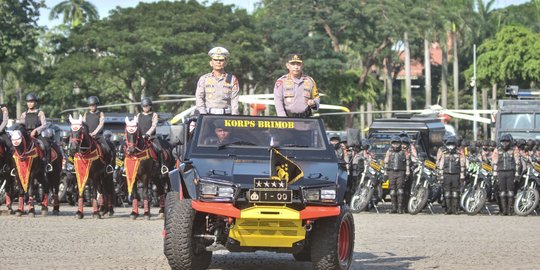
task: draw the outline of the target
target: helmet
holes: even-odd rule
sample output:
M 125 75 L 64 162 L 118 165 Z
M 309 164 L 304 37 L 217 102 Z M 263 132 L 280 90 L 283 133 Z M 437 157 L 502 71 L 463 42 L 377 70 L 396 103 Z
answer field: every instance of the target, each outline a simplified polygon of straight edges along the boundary
M 449 136 L 446 141 L 447 146 L 448 145 L 450 144 L 457 145 L 457 138 L 454 136 Z
M 399 136 L 395 135 L 396 136 L 392 136 L 391 141 L 391 143 L 401 143 L 401 138 Z
M 338 142 L 341 141 L 340 137 L 336 136 L 334 136 L 330 138 L 329 141 L 336 141 L 337 139 Z
M 141 105 L 142 107 L 147 106 L 152 106 L 152 100 L 150 98 L 146 97 L 141 100 Z
M 98 97 L 96 96 L 90 96 L 89 98 L 88 96 L 87 103 L 89 105 L 98 105 L 100 102 Z
M 112 142 L 118 142 L 119 140 L 118 135 L 114 134 L 113 134 L 110 139 Z
M 401 140 L 402 143 L 410 145 L 411 143 L 411 141 L 409 137 L 402 137 Z
M 110 130 L 106 130 L 103 132 L 103 136 L 106 140 L 110 140 L 111 136 L 113 135 L 111 131 Z
M 523 139 L 519 139 L 516 142 L 516 146 L 517 144 L 518 148 L 523 149 L 523 148 L 526 144 L 527 142 Z
M 497 145 L 495 141 L 491 141 L 489 145 L 491 147 L 495 148 Z
M 499 140 L 499 142 L 508 141 L 508 142 L 512 142 L 512 138 L 510 134 L 503 134 Z
M 42 137 L 48 138 L 52 138 L 54 135 L 54 130 L 50 128 L 45 129 L 42 133 L 41 132 Z
M 463 139 L 461 144 L 463 144 L 461 145 L 467 147 L 471 145 L 471 142 L 469 140 Z
M 457 146 L 461 146 L 463 139 L 463 137 L 459 135 L 457 135 L 455 136 L 456 140 L 456 144 Z
M 26 95 L 26 99 L 27 103 L 29 101 L 36 101 L 37 103 L 38 99 L 37 95 L 34 94 L 34 93 L 30 93 Z

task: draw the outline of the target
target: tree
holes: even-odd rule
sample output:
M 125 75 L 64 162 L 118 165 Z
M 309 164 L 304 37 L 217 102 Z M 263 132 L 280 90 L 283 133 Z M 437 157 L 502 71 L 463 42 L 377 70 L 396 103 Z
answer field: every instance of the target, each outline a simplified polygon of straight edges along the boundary
M 53 7 L 49 15 L 49 19 L 52 20 L 57 19 L 61 14 L 63 17 L 63 23 L 70 26 L 72 28 L 76 27 L 86 22 L 97 20 L 99 19 L 99 15 L 97 9 L 93 4 L 88 1 L 82 0 L 66 0 L 59 3 Z
M 0 18 L 2 18 L 2 23 L 0 26 L 0 63 L 7 63 L 17 58 L 25 55 L 28 51 L 32 51 L 36 45 L 35 38 L 38 32 L 38 28 L 36 22 L 39 16 L 39 8 L 42 6 L 40 2 L 36 0 L 3 0 L 0 6 Z

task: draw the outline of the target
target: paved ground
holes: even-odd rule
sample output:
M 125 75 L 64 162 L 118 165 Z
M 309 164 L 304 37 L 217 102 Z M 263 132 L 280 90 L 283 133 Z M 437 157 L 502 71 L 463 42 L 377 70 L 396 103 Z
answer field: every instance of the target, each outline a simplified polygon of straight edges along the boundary
M 353 269 L 536 269 L 540 263 L 538 252 L 540 245 L 538 234 L 540 227 L 540 216 L 525 217 L 475 216 L 451 216 L 423 213 L 415 216 L 368 213 L 355 214 L 356 236 Z M 130 221 L 128 217 L 130 210 L 126 208 L 118 209 L 114 217 L 95 221 L 87 215 L 82 221 L 73 218 L 74 207 L 64 207 L 62 215 L 35 218 L 8 216 L 4 213 L 0 217 L 0 269 L 75 269 L 169 269 L 166 259 L 162 254 L 162 241 L 161 234 L 163 222 L 154 217 L 149 221 L 142 220 Z M 291 255 L 260 252 L 250 254 L 220 252 L 214 255 L 211 269 L 310 269 L 310 263 L 296 263 Z

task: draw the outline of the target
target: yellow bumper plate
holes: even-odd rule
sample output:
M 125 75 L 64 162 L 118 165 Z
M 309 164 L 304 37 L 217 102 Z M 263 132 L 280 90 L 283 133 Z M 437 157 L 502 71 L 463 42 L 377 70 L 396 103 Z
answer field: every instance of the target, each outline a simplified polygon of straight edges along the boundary
M 254 206 L 241 211 L 240 218 L 236 219 L 235 225 L 230 231 L 229 237 L 240 242 L 240 246 L 257 247 L 292 247 L 293 243 L 303 240 L 306 234 L 305 230 L 302 225 L 299 211 L 282 206 Z

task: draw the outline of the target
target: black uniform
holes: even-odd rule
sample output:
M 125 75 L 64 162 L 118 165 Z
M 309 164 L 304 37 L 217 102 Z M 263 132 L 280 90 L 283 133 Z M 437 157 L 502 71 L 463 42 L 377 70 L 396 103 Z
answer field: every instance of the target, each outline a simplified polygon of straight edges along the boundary
M 396 148 L 392 147 L 387 151 L 384 162 L 386 167 L 386 173 L 388 177 L 389 182 L 390 194 L 392 202 L 392 212 L 395 213 L 396 211 L 403 212 L 403 206 L 404 186 L 406 179 L 409 174 L 410 162 L 405 152 L 400 147 Z
M 465 167 L 465 159 L 462 153 L 456 149 L 450 149 L 446 148 L 442 153 L 441 159 L 439 161 L 438 167 L 443 173 L 443 187 L 445 194 L 446 205 L 448 214 L 453 213 L 457 214 L 460 194 L 459 195 L 460 187 L 460 179 L 464 179 Z
M 513 214 L 514 192 L 515 184 L 514 186 L 514 181 L 519 179 L 520 164 L 519 159 L 519 151 L 511 147 L 506 148 L 500 147 L 494 150 L 492 160 L 495 174 L 494 176 L 498 177 L 501 212 L 502 215 Z
M 87 124 L 89 133 L 94 133 L 99 126 L 101 113 L 98 109 L 94 112 L 90 111 L 86 112 L 84 122 Z M 95 138 L 101 145 L 105 152 L 109 153 L 110 151 L 111 153 L 111 147 L 102 135 L 103 135 L 103 127 L 100 127 L 99 131 L 96 134 Z

